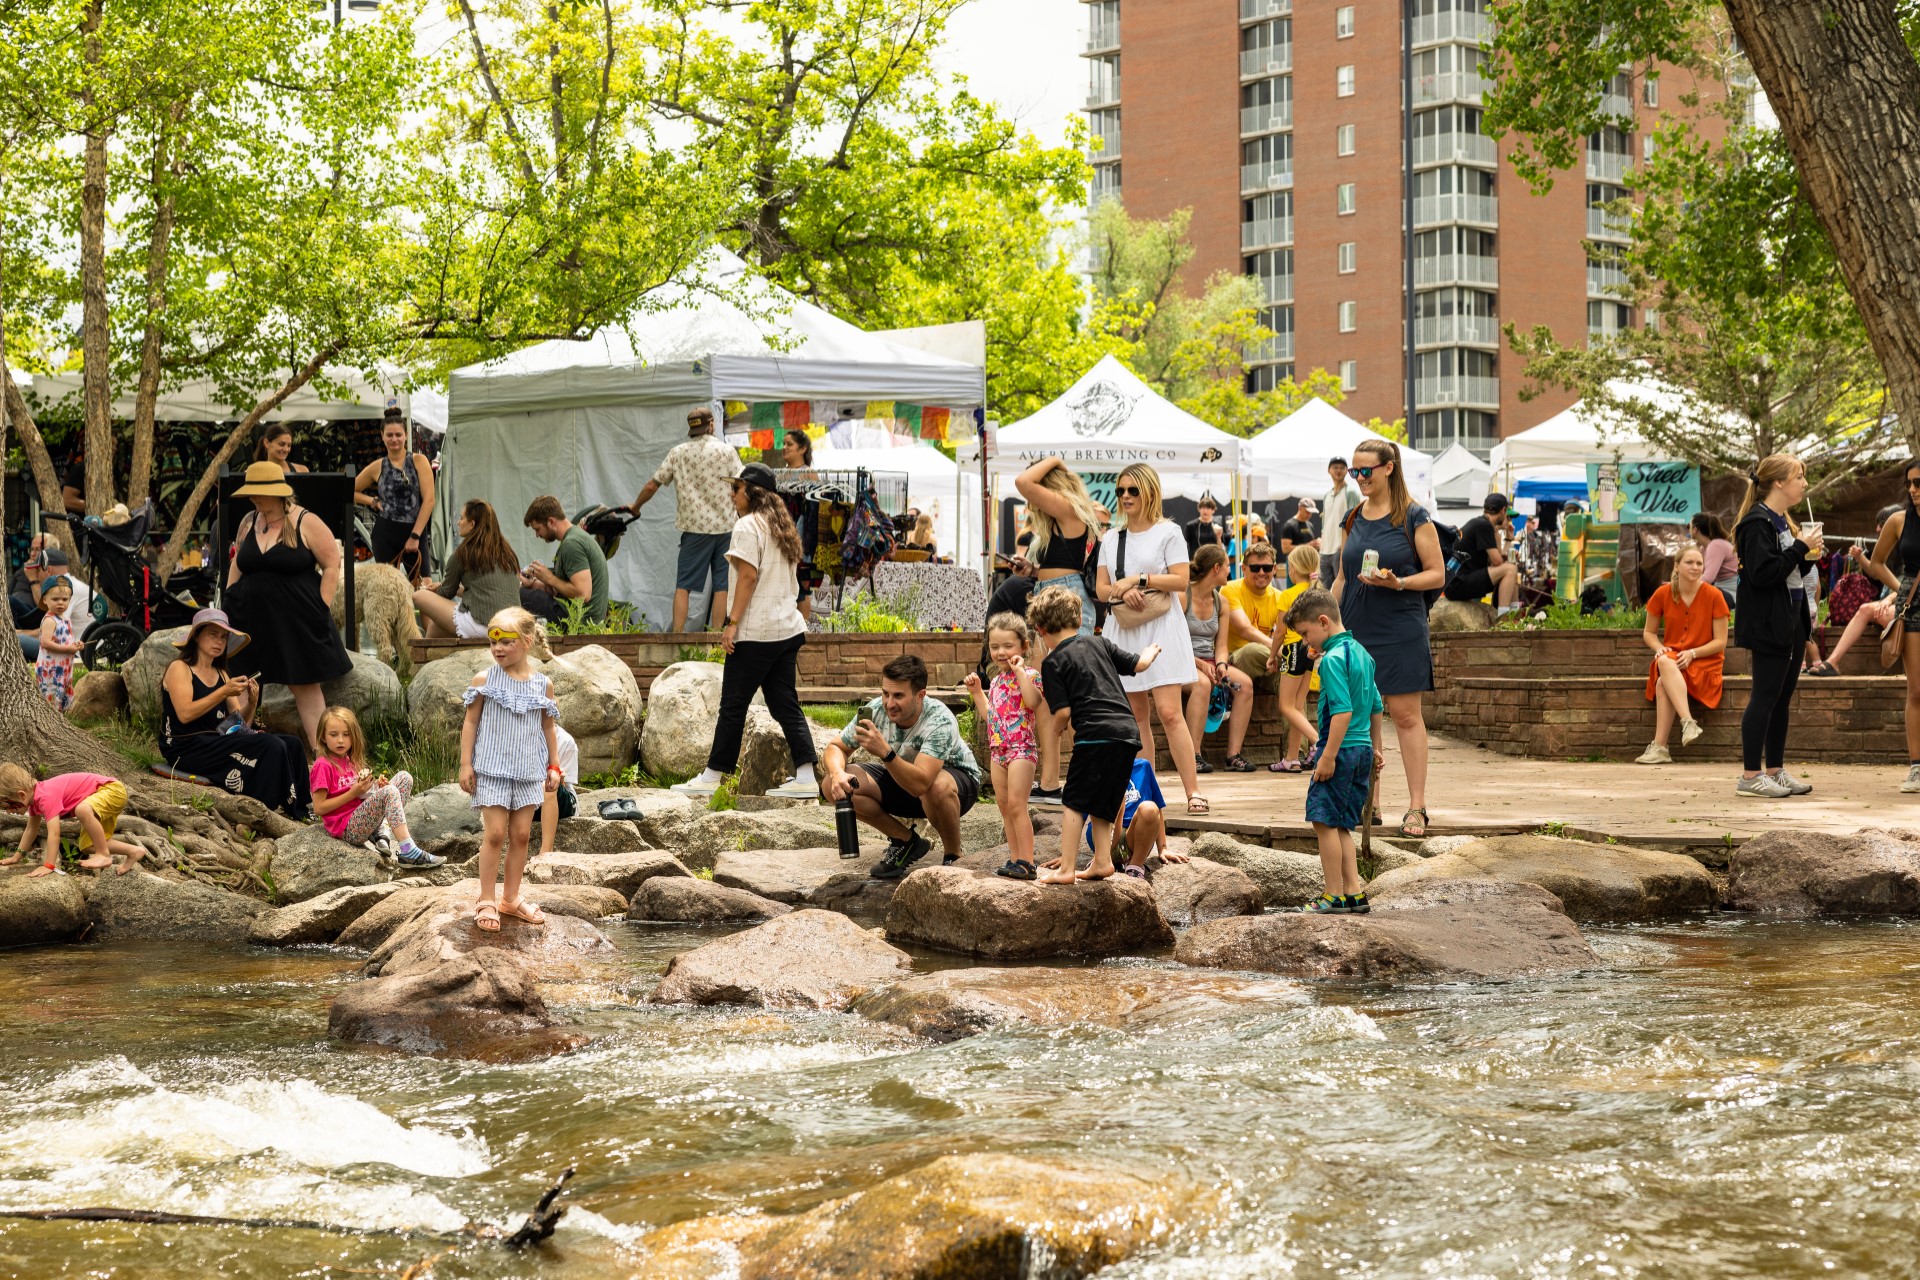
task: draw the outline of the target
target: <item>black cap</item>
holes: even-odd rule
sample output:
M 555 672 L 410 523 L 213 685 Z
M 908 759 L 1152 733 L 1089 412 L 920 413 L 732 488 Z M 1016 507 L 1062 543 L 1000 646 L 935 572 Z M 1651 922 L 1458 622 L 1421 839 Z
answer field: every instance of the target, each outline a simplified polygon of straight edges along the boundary
M 35 567 L 45 569 L 58 567 L 65 568 L 69 566 L 69 560 L 64 550 L 58 547 L 47 547 L 37 554 L 35 561 Z
M 746 464 L 737 478 L 741 483 L 761 488 L 771 492 L 777 492 L 777 481 L 772 469 L 761 463 Z

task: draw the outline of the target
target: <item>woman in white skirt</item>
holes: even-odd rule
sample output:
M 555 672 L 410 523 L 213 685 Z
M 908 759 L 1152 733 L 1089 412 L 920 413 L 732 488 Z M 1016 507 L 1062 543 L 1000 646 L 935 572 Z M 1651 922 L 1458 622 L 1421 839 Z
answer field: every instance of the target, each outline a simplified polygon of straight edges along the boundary
M 1161 486 L 1154 468 L 1137 463 L 1121 472 L 1115 485 L 1118 509 L 1115 528 L 1102 538 L 1095 590 L 1110 607 L 1103 635 L 1125 651 L 1139 652 L 1156 643 L 1162 650 L 1145 672 L 1120 677 L 1141 734 L 1143 759 L 1153 759 L 1154 745 L 1149 709 L 1158 716 L 1186 793 L 1188 814 L 1207 814 L 1209 802 L 1198 793 L 1194 746 L 1182 709 L 1182 689 L 1193 677 L 1194 661 L 1185 615 L 1179 604 L 1189 584 L 1189 557 L 1181 527 L 1162 516 Z

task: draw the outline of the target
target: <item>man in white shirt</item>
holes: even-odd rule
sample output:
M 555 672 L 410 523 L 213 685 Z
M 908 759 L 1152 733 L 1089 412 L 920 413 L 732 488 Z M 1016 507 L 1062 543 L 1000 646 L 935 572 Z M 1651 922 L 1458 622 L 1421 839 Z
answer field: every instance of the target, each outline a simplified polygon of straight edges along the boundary
M 742 473 L 742 464 L 736 450 L 714 435 L 715 418 L 711 409 L 701 405 L 687 415 L 689 439 L 672 449 L 652 478 L 645 484 L 629 509 L 637 515 L 665 484 L 677 484 L 676 524 L 680 535 L 671 628 L 676 634 L 685 628 L 692 592 L 713 590 L 707 630 L 719 631 L 727 614 L 728 567 L 726 553 L 736 516 L 731 497 L 731 480 Z
M 1345 538 L 1346 517 L 1362 500 L 1358 488 L 1348 477 L 1348 461 L 1341 457 L 1333 457 L 1327 467 L 1333 487 L 1322 501 L 1321 549 L 1322 555 L 1320 576 L 1323 584 L 1330 587 L 1337 573 L 1340 550 Z

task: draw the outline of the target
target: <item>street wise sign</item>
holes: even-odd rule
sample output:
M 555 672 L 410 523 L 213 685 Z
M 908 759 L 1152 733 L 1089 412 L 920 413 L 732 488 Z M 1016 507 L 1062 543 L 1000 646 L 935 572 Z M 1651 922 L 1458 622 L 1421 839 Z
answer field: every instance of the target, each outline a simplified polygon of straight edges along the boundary
M 1701 509 L 1699 469 L 1692 464 L 1671 461 L 1587 463 L 1587 480 L 1594 516 L 1602 523 L 1641 524 L 1646 523 L 1685 524 Z

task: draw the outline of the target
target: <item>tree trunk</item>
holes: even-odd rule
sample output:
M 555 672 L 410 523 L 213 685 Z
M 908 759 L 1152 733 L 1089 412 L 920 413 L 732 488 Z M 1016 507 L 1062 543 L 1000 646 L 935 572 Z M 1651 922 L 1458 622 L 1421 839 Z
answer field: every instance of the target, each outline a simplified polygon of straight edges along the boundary
M 90 80 L 82 95 L 88 121 L 83 146 L 83 175 L 79 224 L 82 289 L 82 398 L 86 463 L 84 495 L 89 511 L 102 514 L 112 504 L 113 456 L 110 374 L 111 323 L 106 284 L 105 252 L 108 173 L 107 145 L 110 126 L 94 116 L 97 96 Z M 96 72 L 102 55 L 100 35 L 103 0 L 91 0 L 83 27 L 89 76 Z
M 171 185 L 179 170 L 178 158 L 170 156 L 171 128 L 181 121 L 187 102 L 179 98 L 162 115 L 151 164 L 155 212 L 147 254 L 145 316 L 136 387 L 127 504 L 136 508 L 149 497 L 155 446 L 155 415 L 161 368 L 162 315 L 167 305 L 168 248 L 175 218 L 175 195 Z
M 1895 5 L 1881 0 L 1725 0 L 1733 26 L 1774 111 L 1811 204 L 1834 245 L 1837 259 L 1888 381 L 1895 408 L 1910 441 L 1920 447 L 1920 65 L 1904 39 Z
M 60 482 L 41 434 L 24 398 L 11 377 L 6 338 L 4 305 L 0 305 L 0 476 L 4 475 L 4 461 L 8 453 L 3 441 L 9 428 L 17 430 L 44 509 L 56 512 L 64 512 Z M 56 522 L 51 535 L 74 562 L 78 550 L 67 525 Z M 0 253 L 0 286 L 7 265 L 4 253 Z M 6 288 L 0 287 L 0 299 L 6 296 Z

